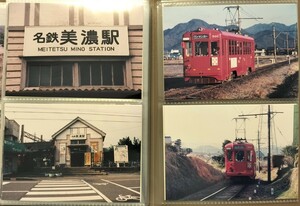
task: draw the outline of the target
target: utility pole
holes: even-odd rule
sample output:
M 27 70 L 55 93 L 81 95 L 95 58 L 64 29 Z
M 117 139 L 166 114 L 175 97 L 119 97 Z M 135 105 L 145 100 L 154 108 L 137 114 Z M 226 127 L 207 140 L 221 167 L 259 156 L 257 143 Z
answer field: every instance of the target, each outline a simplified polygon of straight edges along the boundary
M 226 26 L 227 26 L 227 22 L 231 22 L 230 23 L 229 25 L 233 25 L 238 27 L 238 33 L 241 34 L 241 20 L 244 19 L 256 19 L 254 20 L 260 19 L 264 19 L 260 17 L 258 17 L 242 18 L 240 14 L 240 11 L 241 7 L 239 6 L 229 6 L 224 8 L 225 10 L 226 8 L 230 17 L 230 19 L 225 19 Z M 232 14 L 231 9 L 235 9 L 235 12 L 233 13 Z
M 272 112 L 269 104 L 268 106 L 268 112 L 266 113 L 250 114 L 243 115 L 239 115 L 240 117 L 251 116 L 255 116 L 255 117 L 263 115 L 267 115 L 268 121 L 268 183 L 272 182 L 271 181 L 271 119 L 272 117 L 270 116 L 274 114 L 274 116 L 278 113 L 284 113 L 282 112 Z
M 247 120 L 249 119 L 244 117 L 241 117 L 237 118 L 233 118 L 233 121 L 234 119 L 236 123 L 235 134 L 235 139 L 236 139 L 240 138 L 246 140 L 246 120 Z M 242 120 L 243 121 L 240 125 L 238 124 L 239 120 Z M 241 135 L 239 135 L 241 132 L 243 137 L 238 137 Z
M 258 160 L 259 158 L 258 165 L 258 172 L 260 172 L 260 165 L 261 157 L 260 144 L 260 140 L 259 135 L 260 135 L 258 130 L 258 135 L 257 139 L 258 145 Z
M 288 43 L 289 45 L 288 38 L 288 32 L 286 32 L 286 40 L 287 44 L 286 42 L 287 55 L 289 55 L 289 47 Z
M 273 41 L 274 55 L 274 60 L 276 63 L 276 49 L 277 51 L 276 46 L 276 37 L 277 39 L 276 35 L 275 26 L 273 26 Z

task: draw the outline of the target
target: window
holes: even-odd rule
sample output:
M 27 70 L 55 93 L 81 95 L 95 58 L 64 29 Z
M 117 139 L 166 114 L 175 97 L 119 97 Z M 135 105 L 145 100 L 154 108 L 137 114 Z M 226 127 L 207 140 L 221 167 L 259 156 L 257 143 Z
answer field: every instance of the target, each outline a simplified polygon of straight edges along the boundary
M 208 42 L 196 42 L 195 45 L 195 55 L 198 56 L 207 56 L 208 54 Z
M 219 49 L 220 49 L 218 45 L 218 42 L 211 42 L 211 55 L 215 56 L 219 54 Z
M 242 53 L 242 42 L 237 42 L 237 54 L 241 55 Z
M 123 62 L 85 62 L 83 63 L 79 63 L 80 77 L 80 85 L 116 85 L 121 86 L 119 85 L 124 85 L 124 71 L 125 63 Z
M 72 145 L 77 144 L 85 144 L 85 140 L 71 140 L 71 142 L 70 142 Z
M 184 42 L 185 52 L 184 53 L 186 57 L 189 57 L 192 53 L 191 49 L 192 51 L 191 42 Z
M 252 161 L 252 156 L 250 151 L 247 151 L 246 156 L 247 154 L 247 161 Z
M 80 86 L 125 86 L 126 73 L 125 71 L 126 67 L 125 61 L 92 61 L 70 62 L 37 62 L 28 62 L 27 65 L 25 87 L 53 87 Z
M 227 160 L 230 161 L 232 161 L 232 149 L 228 148 L 226 151 L 227 156 Z
M 235 157 L 236 161 L 240 161 L 238 162 L 244 161 L 244 151 L 240 150 L 241 151 L 236 151 L 235 155 L 236 153 Z
M 243 54 L 251 54 L 251 46 L 252 46 L 251 42 L 243 42 Z
M 239 51 L 238 42 L 233 40 L 229 40 L 229 55 L 235 55 L 239 53 Z
M 73 84 L 73 79 L 72 64 L 70 63 L 54 63 L 50 62 L 48 63 L 44 62 L 46 63 L 28 63 L 27 68 L 27 77 L 26 86 L 29 87 L 50 86 L 72 86 Z

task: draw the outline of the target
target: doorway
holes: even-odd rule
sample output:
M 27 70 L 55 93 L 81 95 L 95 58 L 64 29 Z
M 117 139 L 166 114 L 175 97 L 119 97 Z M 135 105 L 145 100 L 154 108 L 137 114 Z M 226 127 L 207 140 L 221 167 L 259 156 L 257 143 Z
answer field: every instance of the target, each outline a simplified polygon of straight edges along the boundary
M 83 167 L 84 165 L 84 153 L 80 152 L 74 152 L 72 153 L 71 154 L 71 167 Z

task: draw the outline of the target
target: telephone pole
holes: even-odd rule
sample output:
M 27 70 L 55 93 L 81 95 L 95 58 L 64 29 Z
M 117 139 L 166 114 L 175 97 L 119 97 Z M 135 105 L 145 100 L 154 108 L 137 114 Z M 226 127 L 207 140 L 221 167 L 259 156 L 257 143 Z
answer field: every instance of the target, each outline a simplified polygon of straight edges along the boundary
M 260 17 L 254 17 L 242 18 L 240 12 L 241 7 L 239 6 L 229 6 L 224 8 L 225 10 L 226 8 L 230 17 L 230 19 L 225 19 L 226 26 L 227 26 L 227 22 L 230 22 L 229 26 L 230 25 L 237 26 L 238 28 L 238 32 L 240 35 L 241 31 L 241 20 L 243 19 L 247 20 L 245 19 L 253 19 L 255 20 L 260 19 L 264 19 Z M 234 13 L 230 11 L 232 10 L 230 9 L 234 9 L 235 11 Z
M 271 117 L 272 119 L 276 114 L 280 113 L 284 113 L 282 112 L 275 112 L 271 111 L 270 105 L 268 105 L 268 112 L 266 113 L 250 114 L 243 115 L 239 115 L 240 117 L 253 116 L 257 117 L 258 116 L 266 115 L 268 119 L 268 170 L 268 183 L 272 182 L 271 181 Z M 272 116 L 273 114 L 273 117 Z

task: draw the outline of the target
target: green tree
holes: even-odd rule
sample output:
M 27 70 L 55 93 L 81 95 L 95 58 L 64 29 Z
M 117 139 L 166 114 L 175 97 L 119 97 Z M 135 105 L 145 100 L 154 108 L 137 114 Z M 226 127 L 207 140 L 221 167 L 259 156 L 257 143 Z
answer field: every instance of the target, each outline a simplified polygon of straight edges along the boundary
M 290 145 L 288 146 L 287 146 L 282 149 L 282 153 L 285 157 L 284 156 L 284 160 L 290 167 L 295 166 L 298 164 L 298 148 L 299 147 Z
M 224 142 L 222 144 L 222 150 L 224 154 L 224 148 L 228 143 L 232 143 L 231 142 L 230 140 L 224 140 Z
M 212 159 L 216 162 L 222 167 L 226 166 L 225 165 L 225 157 L 224 159 L 225 149 L 224 151 L 225 145 L 228 145 L 226 144 L 231 143 L 231 141 L 226 139 L 222 144 L 222 149 L 223 153 L 219 155 L 213 156 Z
M 294 157 L 298 152 L 297 147 L 295 146 L 290 145 L 288 146 L 287 146 L 282 149 L 282 153 L 286 156 L 289 156 Z
M 182 145 L 181 139 L 177 139 L 177 141 L 176 139 L 174 143 L 178 150 L 182 149 L 181 148 L 181 144 Z

